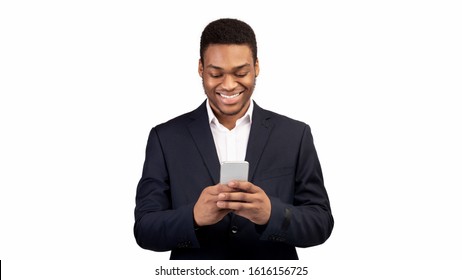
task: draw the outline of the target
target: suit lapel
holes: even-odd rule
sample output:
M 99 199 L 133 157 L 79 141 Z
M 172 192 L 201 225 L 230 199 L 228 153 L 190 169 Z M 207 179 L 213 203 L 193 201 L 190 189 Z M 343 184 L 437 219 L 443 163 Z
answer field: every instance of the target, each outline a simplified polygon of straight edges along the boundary
M 252 182 L 256 170 L 270 134 L 273 126 L 272 122 L 270 120 L 270 115 L 264 110 L 255 103 L 254 104 L 254 110 L 252 114 L 252 123 L 249 138 L 246 154 L 246 159 L 249 163 L 249 181 Z
M 209 171 L 209 173 L 215 185 L 219 182 L 219 161 L 209 123 L 206 108 L 206 103 L 204 102 L 199 108 L 192 112 L 191 116 L 193 120 L 188 126 L 188 128 L 195 143 L 201 155 L 203 160 Z
M 206 103 L 204 102 L 200 107 L 191 113 L 192 122 L 188 126 L 191 135 L 199 151 L 212 179 L 216 185 L 219 181 L 219 173 L 220 165 L 209 123 L 206 108 Z M 254 175 L 265 147 L 273 126 L 269 114 L 254 102 L 254 110 L 252 114 L 252 122 L 247 149 L 246 154 L 246 159 L 249 163 L 249 181 L 253 181 Z

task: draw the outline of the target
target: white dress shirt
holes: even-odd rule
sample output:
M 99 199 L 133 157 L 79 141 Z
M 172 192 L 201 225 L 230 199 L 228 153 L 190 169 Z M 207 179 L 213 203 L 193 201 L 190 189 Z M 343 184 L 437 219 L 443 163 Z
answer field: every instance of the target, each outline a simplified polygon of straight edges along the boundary
M 214 114 L 207 98 L 207 109 L 211 131 L 213 136 L 216 149 L 220 162 L 227 161 L 244 161 L 245 159 L 248 141 L 250 132 L 253 109 L 253 101 L 250 99 L 250 105 L 245 115 L 236 121 L 236 126 L 230 130 L 220 123 Z

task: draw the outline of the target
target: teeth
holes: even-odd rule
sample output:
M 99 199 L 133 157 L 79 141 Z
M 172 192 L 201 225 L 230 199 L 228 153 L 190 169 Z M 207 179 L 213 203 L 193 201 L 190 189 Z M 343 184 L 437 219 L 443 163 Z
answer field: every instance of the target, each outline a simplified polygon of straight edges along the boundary
M 230 95 L 232 96 L 225 95 L 220 93 L 220 96 L 227 99 L 231 99 L 236 97 L 240 95 L 240 93 L 234 94 L 236 95 Z

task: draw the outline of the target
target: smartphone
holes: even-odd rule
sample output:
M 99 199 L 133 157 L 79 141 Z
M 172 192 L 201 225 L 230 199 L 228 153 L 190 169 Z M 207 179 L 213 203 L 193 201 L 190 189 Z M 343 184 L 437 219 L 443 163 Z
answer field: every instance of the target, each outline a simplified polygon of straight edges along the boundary
M 229 182 L 234 180 L 239 181 L 248 181 L 248 179 L 249 163 L 246 161 L 225 161 L 221 163 L 220 178 L 220 183 L 222 184 L 226 184 Z

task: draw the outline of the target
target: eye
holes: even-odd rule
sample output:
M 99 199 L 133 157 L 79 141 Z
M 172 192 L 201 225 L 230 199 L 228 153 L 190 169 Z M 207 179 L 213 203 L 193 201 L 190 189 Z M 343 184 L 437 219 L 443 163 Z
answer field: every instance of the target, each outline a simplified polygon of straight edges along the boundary
M 246 72 L 242 73 L 236 73 L 235 75 L 240 78 L 244 77 L 250 72 Z
M 218 73 L 210 73 L 210 77 L 214 78 L 218 78 L 222 77 L 222 74 L 220 73 L 216 74 Z

